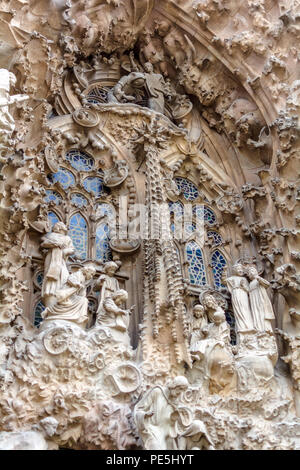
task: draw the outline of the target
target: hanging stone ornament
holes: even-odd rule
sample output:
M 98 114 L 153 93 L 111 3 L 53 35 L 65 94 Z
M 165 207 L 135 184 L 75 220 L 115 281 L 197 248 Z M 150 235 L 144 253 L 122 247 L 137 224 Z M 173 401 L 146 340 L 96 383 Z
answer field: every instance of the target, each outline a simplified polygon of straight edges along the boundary
M 81 126 L 90 128 L 98 125 L 100 120 L 100 117 L 97 112 L 87 108 L 80 108 L 76 110 L 75 110 L 72 116 L 73 116 L 74 121 Z
M 59 168 L 57 161 L 57 155 L 55 151 L 52 146 L 49 145 L 45 147 L 44 153 L 46 162 L 51 172 L 56 173 L 58 172 Z
M 236 193 L 232 191 L 226 191 L 222 196 L 217 199 L 216 204 L 217 206 L 220 211 L 229 214 L 236 214 L 242 210 L 243 206 L 243 200 L 240 194 Z

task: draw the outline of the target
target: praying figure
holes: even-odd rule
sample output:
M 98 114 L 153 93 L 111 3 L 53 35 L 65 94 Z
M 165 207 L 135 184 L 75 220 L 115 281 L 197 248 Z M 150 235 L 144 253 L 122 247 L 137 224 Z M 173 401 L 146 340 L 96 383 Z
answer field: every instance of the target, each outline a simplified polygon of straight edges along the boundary
M 67 235 L 68 231 L 66 225 L 62 222 L 57 222 L 53 227 L 52 232 L 46 234 L 42 239 L 41 248 L 44 248 L 48 250 L 45 260 L 44 269 L 44 277 L 42 289 L 42 295 L 43 301 L 46 307 L 53 305 L 56 301 L 56 293 L 66 282 L 69 276 L 69 272 L 66 264 L 68 257 L 74 253 L 75 251 L 71 238 Z
M 248 276 L 250 280 L 249 291 L 250 303 L 254 326 L 255 329 L 259 331 L 268 331 L 273 332 L 272 327 L 271 320 L 275 319 L 273 308 L 266 289 L 270 286 L 270 283 L 261 277 L 259 275 L 257 270 L 254 266 L 250 266 L 248 270 Z

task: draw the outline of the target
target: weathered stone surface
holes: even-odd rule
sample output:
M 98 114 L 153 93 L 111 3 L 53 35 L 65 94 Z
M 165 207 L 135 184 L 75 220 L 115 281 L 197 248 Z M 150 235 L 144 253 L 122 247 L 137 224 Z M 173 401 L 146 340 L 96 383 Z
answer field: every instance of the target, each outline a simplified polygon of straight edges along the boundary
M 0 0 L 0 259 L 0 449 L 237 449 L 300 449 L 300 383 L 299 166 L 299 54 L 296 45 L 299 40 L 299 2 L 267 0 L 100 0 L 68 1 Z

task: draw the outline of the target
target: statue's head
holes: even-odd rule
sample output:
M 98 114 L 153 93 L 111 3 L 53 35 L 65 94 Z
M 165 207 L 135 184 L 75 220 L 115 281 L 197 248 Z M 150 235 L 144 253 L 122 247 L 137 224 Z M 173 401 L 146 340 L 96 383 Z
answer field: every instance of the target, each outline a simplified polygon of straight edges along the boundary
M 51 437 L 55 434 L 59 423 L 58 422 L 55 418 L 51 417 L 49 417 L 42 419 L 39 424 L 41 428 L 47 437 Z
M 232 268 L 234 274 L 238 275 L 239 276 L 243 276 L 244 274 L 244 268 L 242 264 L 238 263 L 236 263 Z
M 256 267 L 252 266 L 250 266 L 247 271 L 248 276 L 251 280 L 255 279 L 258 275 L 258 271 L 257 271 Z
M 122 304 L 126 302 L 128 298 L 128 294 L 126 290 L 120 289 L 114 293 L 112 297 L 114 301 L 118 304 Z
M 189 387 L 189 383 L 185 376 L 177 376 L 168 384 L 169 392 L 170 392 L 170 396 L 177 397 L 180 393 L 185 391 Z
M 212 295 L 208 294 L 210 295 L 206 295 L 203 300 L 204 307 L 206 307 L 210 309 L 215 308 L 217 307 L 217 303 L 215 299 Z
M 210 316 L 210 320 L 217 325 L 218 325 L 224 322 L 226 319 L 224 311 L 222 309 L 218 309 Z
M 118 266 L 114 261 L 110 261 L 110 262 L 105 263 L 104 268 L 104 272 L 109 275 L 114 275 L 118 268 Z
M 204 307 L 202 305 L 198 304 L 194 306 L 193 310 L 193 314 L 195 318 L 201 318 L 203 316 L 204 312 Z
M 88 280 L 92 279 L 95 275 L 96 274 L 96 270 L 95 266 L 91 263 L 84 265 L 84 267 L 82 269 L 83 274 L 84 274 L 86 279 Z
M 59 222 L 55 223 L 52 229 L 52 232 L 57 233 L 62 233 L 67 234 L 68 230 L 66 226 L 63 222 Z
M 144 69 L 146 73 L 153 73 L 153 66 L 150 62 L 146 62 L 144 65 Z

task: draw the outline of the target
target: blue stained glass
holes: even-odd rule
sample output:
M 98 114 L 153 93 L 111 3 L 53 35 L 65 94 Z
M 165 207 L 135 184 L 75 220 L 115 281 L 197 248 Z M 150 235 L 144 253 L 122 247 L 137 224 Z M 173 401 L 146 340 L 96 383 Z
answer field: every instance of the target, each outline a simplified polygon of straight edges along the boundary
M 58 205 L 62 202 L 62 198 L 60 194 L 56 191 L 52 190 L 46 190 L 46 194 L 44 198 L 44 201 L 47 203 L 49 203 L 53 201 L 56 205 Z
M 96 103 L 94 104 L 102 103 L 106 103 L 108 98 L 107 97 L 108 93 L 108 89 L 105 87 L 96 87 L 92 89 L 91 89 L 88 94 L 87 97 L 87 101 L 90 103 Z
M 67 189 L 71 186 L 75 186 L 75 179 L 73 174 L 68 170 L 64 168 L 60 167 L 59 171 L 58 172 L 51 175 L 49 179 L 53 183 L 59 182 L 63 188 L 63 189 Z
M 189 272 L 190 283 L 194 285 L 201 286 L 206 285 L 206 277 L 205 268 L 203 260 L 202 252 L 200 248 L 195 241 L 190 241 L 186 246 L 187 260 L 189 264 L 188 272 Z
M 112 260 L 112 255 L 111 250 L 109 244 L 109 228 L 107 224 L 102 224 L 97 228 L 96 233 L 96 259 L 100 261 L 104 262 Z
M 53 225 L 58 222 L 60 221 L 58 217 L 54 212 L 50 211 L 49 213 L 48 211 L 48 221 L 49 219 L 51 230 L 53 226 Z
M 206 223 L 209 225 L 214 225 L 216 222 L 216 217 L 212 209 L 204 205 L 195 205 L 193 208 L 193 214 L 202 221 L 204 217 L 205 224 Z
M 181 218 L 183 215 L 184 211 L 182 203 L 178 202 L 169 202 L 169 206 L 170 214 L 174 214 L 175 217 Z
M 45 307 L 41 300 L 36 304 L 34 311 L 34 326 L 39 327 L 40 324 L 43 320 L 41 313 L 45 310 Z
M 93 169 L 94 165 L 94 160 L 91 156 L 86 153 L 82 151 L 76 150 L 71 150 L 67 152 L 66 156 L 66 160 L 70 162 L 71 166 L 78 171 L 90 171 Z
M 197 188 L 193 183 L 186 179 L 181 177 L 176 177 L 175 180 L 176 183 L 178 188 L 181 192 L 186 200 L 191 201 L 196 199 L 199 195 L 198 189 Z
M 80 208 L 84 207 L 88 205 L 88 201 L 84 196 L 79 193 L 73 193 L 71 197 L 71 203 Z
M 85 178 L 83 182 L 83 185 L 86 190 L 91 193 L 94 193 L 95 196 L 98 197 L 103 193 L 105 193 L 103 186 L 103 181 L 101 178 L 97 177 L 87 177 L 89 178 Z
M 215 246 L 216 246 L 222 243 L 223 241 L 222 237 L 217 232 L 213 231 L 208 231 L 207 234 L 207 236 L 213 244 Z
M 83 259 L 87 259 L 88 241 L 88 236 L 87 225 L 85 219 L 78 213 L 72 216 L 70 220 L 69 229 L 69 234 L 73 242 L 75 250 L 75 254 L 77 258 Z
M 43 272 L 38 272 L 40 273 L 37 273 L 36 277 L 36 281 L 39 286 L 42 287 L 44 276 Z
M 106 216 L 110 218 L 115 215 L 115 211 L 113 207 L 109 204 L 105 203 L 100 203 L 102 204 L 97 204 L 96 209 L 97 213 L 97 217 L 104 217 Z
M 226 287 L 222 284 L 222 277 L 224 269 L 226 265 L 226 260 L 222 254 L 219 250 L 216 250 L 212 255 L 211 260 L 211 264 L 213 271 L 214 283 L 216 288 L 219 289 L 222 287 Z

